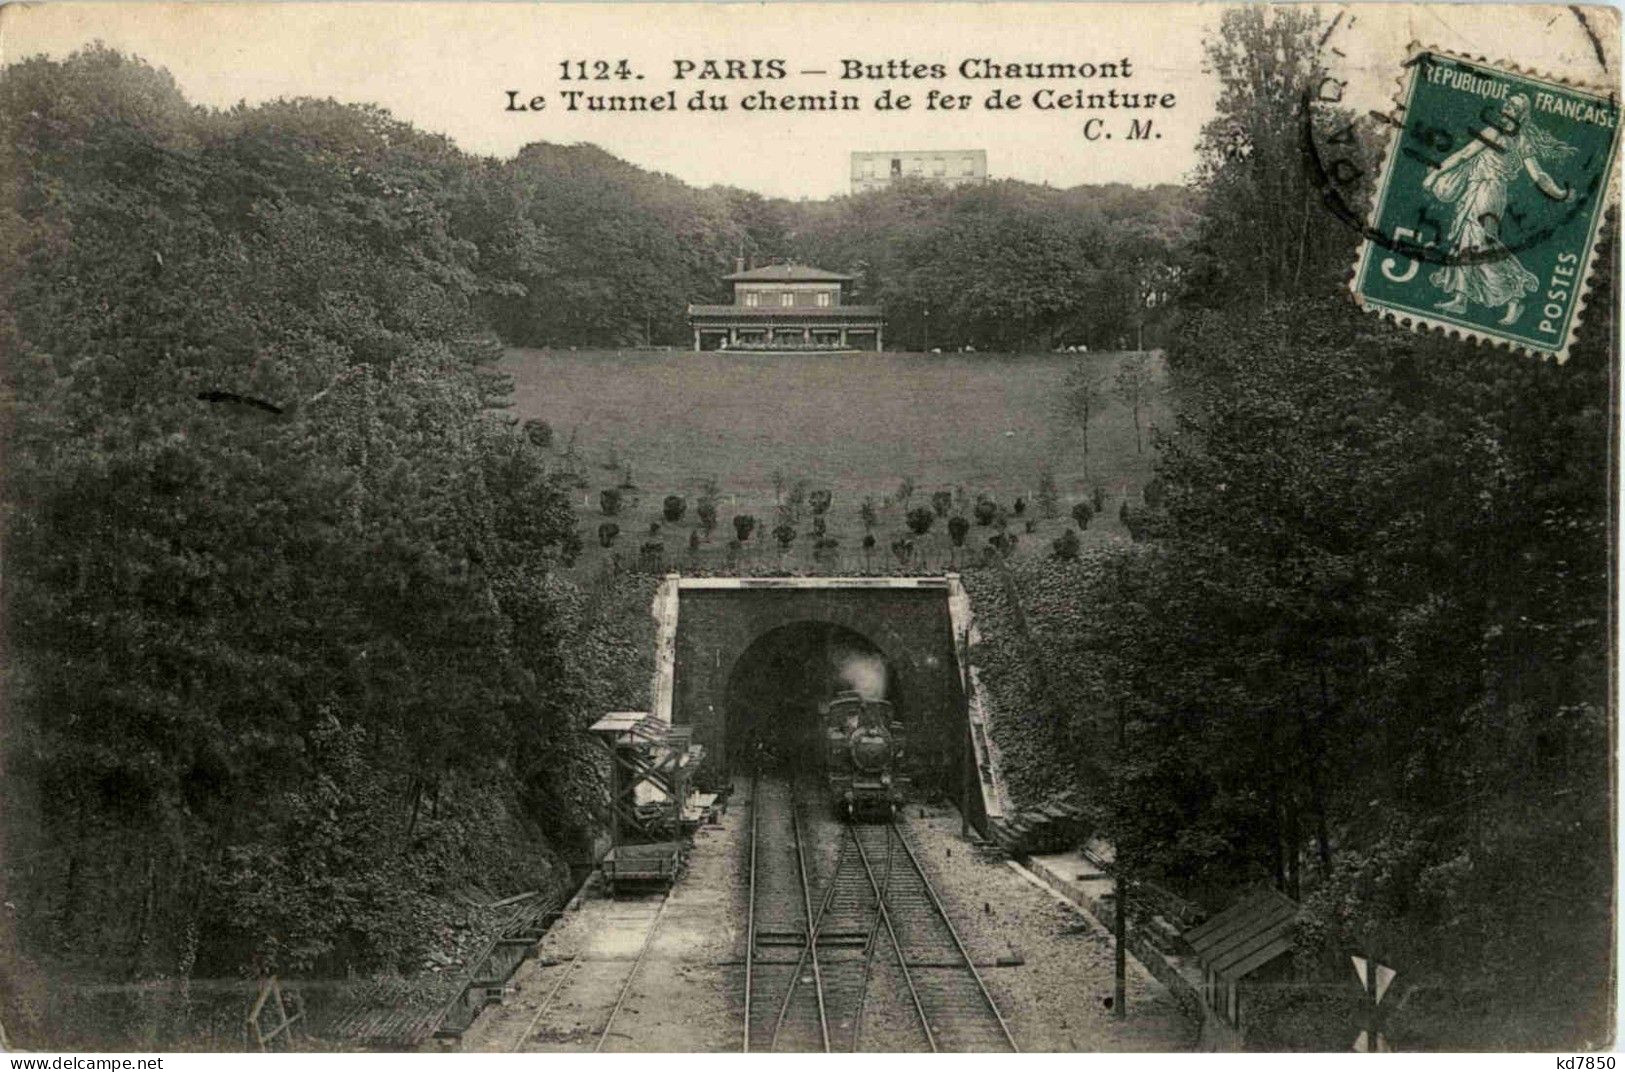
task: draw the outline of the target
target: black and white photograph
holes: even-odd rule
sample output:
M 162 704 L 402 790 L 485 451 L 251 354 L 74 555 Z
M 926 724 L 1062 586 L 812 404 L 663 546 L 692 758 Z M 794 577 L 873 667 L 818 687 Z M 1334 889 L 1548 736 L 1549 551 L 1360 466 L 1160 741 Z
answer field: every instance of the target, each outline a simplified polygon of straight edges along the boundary
M 187 1072 L 194 1064 L 414 1053 L 455 1064 L 588 1053 L 626 1069 L 662 1054 L 1118 1055 L 1535 1054 L 1542 1068 L 1611 1069 L 1618 1033 L 1619 8 L 1599 5 L 988 2 L 61 2 L 0 6 L 0 1042 L 10 1069 Z

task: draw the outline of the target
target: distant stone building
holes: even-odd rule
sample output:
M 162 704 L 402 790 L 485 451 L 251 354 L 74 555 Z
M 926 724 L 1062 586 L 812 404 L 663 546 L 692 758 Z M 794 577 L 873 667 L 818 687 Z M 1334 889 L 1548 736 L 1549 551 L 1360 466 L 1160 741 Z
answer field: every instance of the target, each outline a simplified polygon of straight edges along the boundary
M 851 152 L 851 192 L 856 193 L 885 188 L 904 178 L 913 178 L 949 187 L 988 181 L 986 150 L 940 150 Z
M 803 265 L 781 264 L 737 271 L 725 278 L 735 286 L 733 305 L 690 305 L 687 312 L 695 350 L 726 349 L 780 350 L 849 349 L 880 350 L 883 344 L 882 309 L 878 306 L 845 304 L 845 289 L 854 277 Z

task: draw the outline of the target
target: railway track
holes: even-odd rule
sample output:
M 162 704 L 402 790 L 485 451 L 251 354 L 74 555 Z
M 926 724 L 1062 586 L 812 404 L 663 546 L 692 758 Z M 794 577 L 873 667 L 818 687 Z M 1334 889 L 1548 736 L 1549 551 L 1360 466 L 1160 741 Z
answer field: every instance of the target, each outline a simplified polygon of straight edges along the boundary
M 559 966 L 558 976 L 520 1034 L 509 1046 L 510 1052 L 522 1052 L 533 1046 L 577 1046 L 591 1039 L 591 1053 L 609 1050 L 617 1020 L 627 1003 L 657 935 L 670 897 L 663 898 L 650 919 L 643 943 L 629 966 L 625 960 L 589 960 L 578 954 Z M 598 1010 L 604 1021 L 586 1033 L 581 1020 L 567 1019 L 572 1016 L 592 1015 L 592 1010 Z
M 785 778 L 756 776 L 752 783 L 749 847 L 744 1052 L 828 1052 L 829 1040 L 819 961 L 812 949 L 813 914 L 802 826 L 795 806 L 793 785 Z
M 879 900 L 881 922 L 927 1047 L 934 1052 L 1017 1052 L 1018 1048 L 1003 1017 L 901 828 L 894 823 L 852 826 L 851 830 Z M 887 860 L 887 882 L 883 887 L 873 861 Z
M 796 787 L 784 778 L 753 779 L 749 845 L 744 1050 L 748 1052 L 923 1050 L 950 1052 L 1016 1052 L 1014 1039 L 902 830 L 893 824 L 844 825 L 833 869 L 815 905 L 808 867 L 808 837 L 796 805 Z

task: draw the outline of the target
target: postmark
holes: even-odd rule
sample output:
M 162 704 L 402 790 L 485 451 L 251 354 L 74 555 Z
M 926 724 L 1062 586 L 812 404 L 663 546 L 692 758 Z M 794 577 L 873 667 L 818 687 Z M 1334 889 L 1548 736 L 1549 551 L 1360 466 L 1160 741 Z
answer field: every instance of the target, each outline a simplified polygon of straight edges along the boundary
M 1610 203 L 1620 115 L 1618 98 L 1602 91 L 1430 48 L 1413 50 L 1389 125 L 1394 126 L 1350 284 L 1358 304 L 1416 328 L 1440 328 L 1563 361 L 1584 306 L 1587 279 L 1604 215 Z

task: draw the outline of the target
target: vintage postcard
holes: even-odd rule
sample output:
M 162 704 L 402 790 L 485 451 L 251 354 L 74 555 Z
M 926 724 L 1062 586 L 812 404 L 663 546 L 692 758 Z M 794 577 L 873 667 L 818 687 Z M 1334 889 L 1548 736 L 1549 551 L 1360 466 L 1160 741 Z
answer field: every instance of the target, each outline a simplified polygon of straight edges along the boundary
M 488 1053 L 986 1053 L 1535 1052 L 1568 1068 L 1611 1068 L 1617 1016 L 1616 658 L 1620 12 L 1594 5 L 951 3 L 58 3 L 0 6 L 0 555 L 0 1045 L 72 1069 L 111 1051 L 155 1069 L 161 1054 L 422 1052 L 458 1064 Z

